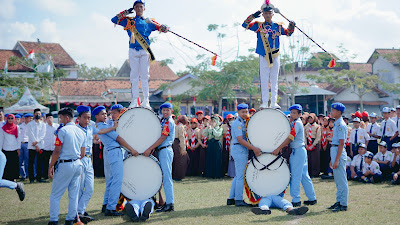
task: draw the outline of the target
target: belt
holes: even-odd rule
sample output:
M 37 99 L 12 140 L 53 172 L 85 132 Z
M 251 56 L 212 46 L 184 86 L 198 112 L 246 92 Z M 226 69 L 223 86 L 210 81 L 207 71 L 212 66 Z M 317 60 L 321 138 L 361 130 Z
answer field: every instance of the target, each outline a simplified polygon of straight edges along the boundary
M 89 158 L 91 157 L 91 154 L 86 154 L 85 156 Z
M 240 145 L 240 143 L 235 143 L 232 145 Z
M 22 142 L 22 144 L 27 144 L 29 142 Z
M 169 146 L 160 147 L 162 148 L 157 148 L 158 152 L 159 151 L 166 148 L 171 147 L 171 145 L 167 145 Z
M 73 162 L 79 159 L 68 159 L 66 160 L 59 160 L 58 163 L 62 163 Z
M 331 147 L 338 147 L 340 145 L 331 144 Z

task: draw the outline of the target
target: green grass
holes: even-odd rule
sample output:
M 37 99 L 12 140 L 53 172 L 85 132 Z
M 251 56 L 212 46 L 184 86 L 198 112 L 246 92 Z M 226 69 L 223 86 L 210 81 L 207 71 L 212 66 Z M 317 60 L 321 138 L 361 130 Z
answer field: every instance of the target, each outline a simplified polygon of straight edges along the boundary
M 291 216 L 280 210 L 274 208 L 271 215 L 263 215 L 257 216 L 251 213 L 250 208 L 242 208 L 231 206 L 226 206 L 226 199 L 230 190 L 231 179 L 216 180 L 190 177 L 180 182 L 174 182 L 175 204 L 175 211 L 167 213 L 154 213 L 147 222 L 153 224 L 269 224 L 361 224 L 365 223 L 372 224 L 395 224 L 399 222 L 400 187 L 391 185 L 387 183 L 377 184 L 364 184 L 350 181 L 349 208 L 347 212 L 333 213 L 325 209 L 335 202 L 336 187 L 333 181 L 324 181 L 318 178 L 313 179 L 314 186 L 319 204 L 310 207 L 310 211 L 305 216 Z M 17 192 L 4 188 L 0 188 L 0 224 L 47 224 L 49 217 L 48 211 L 49 207 L 49 197 L 52 183 L 40 184 L 25 184 L 26 198 L 23 202 L 18 201 Z M 104 179 L 95 179 L 95 191 L 86 211 L 96 219 L 91 225 L 126 224 L 131 223 L 127 216 L 116 218 L 105 217 L 100 213 L 105 185 Z M 67 211 L 67 191 L 61 200 L 61 207 L 60 224 L 63 224 Z M 291 200 L 288 190 L 285 198 Z M 302 200 L 306 200 L 302 191 Z

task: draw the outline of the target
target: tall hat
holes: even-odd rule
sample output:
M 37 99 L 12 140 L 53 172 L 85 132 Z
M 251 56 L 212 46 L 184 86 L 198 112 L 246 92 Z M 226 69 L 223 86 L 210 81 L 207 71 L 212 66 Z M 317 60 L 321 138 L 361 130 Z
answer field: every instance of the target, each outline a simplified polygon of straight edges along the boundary
M 270 3 L 270 0 L 265 0 L 265 2 L 261 7 L 261 11 L 265 12 L 268 11 L 273 11 L 275 7 L 274 6 L 274 5 Z

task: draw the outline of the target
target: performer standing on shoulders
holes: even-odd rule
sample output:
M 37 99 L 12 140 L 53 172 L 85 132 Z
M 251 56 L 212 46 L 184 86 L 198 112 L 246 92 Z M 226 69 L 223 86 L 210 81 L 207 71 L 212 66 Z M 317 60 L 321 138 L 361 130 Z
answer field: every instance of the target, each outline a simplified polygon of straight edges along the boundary
M 170 29 L 165 25 L 161 25 L 156 22 L 149 19 L 145 19 L 143 16 L 145 9 L 145 4 L 143 0 L 136 0 L 133 5 L 133 8 L 128 9 L 121 12 L 111 19 L 112 23 L 125 27 L 130 38 L 129 47 L 129 59 L 131 71 L 130 74 L 131 83 L 132 101 L 129 108 L 136 107 L 138 106 L 139 90 L 139 74 L 141 80 L 142 90 L 144 99 L 141 105 L 150 109 L 149 98 L 149 88 L 148 84 L 150 67 L 149 62 L 155 60 L 155 58 L 150 48 L 150 43 L 149 36 L 153 31 L 158 30 L 165 33 Z M 134 10 L 137 15 L 133 18 L 127 17 Z
M 272 21 L 274 6 L 267 0 L 265 4 L 262 5 L 261 10 L 262 12 L 258 11 L 247 18 L 242 25 L 244 28 L 249 29 L 257 33 L 257 44 L 256 53 L 259 54 L 259 70 L 261 86 L 261 93 L 262 103 L 260 108 L 268 108 L 269 94 L 269 80 L 271 83 L 271 108 L 279 109 L 281 107 L 277 104 L 278 90 L 278 76 L 280 67 L 279 48 L 279 36 L 284 35 L 291 36 L 295 28 L 295 22 L 290 22 L 288 29 L 283 28 L 281 23 L 276 23 Z M 266 22 L 252 22 L 254 19 L 259 17 L 261 12 Z

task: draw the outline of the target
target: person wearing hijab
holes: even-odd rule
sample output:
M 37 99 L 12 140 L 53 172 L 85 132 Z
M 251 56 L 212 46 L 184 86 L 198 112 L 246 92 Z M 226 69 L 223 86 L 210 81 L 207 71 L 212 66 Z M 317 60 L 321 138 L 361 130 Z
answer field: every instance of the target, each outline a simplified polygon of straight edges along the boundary
M 187 119 L 185 115 L 182 115 L 178 117 L 177 121 L 177 125 L 175 128 L 175 138 L 173 143 L 172 146 L 174 152 L 173 165 L 173 169 L 172 176 L 174 180 L 179 181 L 185 178 L 186 173 L 189 162 L 188 153 L 187 155 L 186 146 L 187 132 L 186 134 Z
M 222 134 L 223 129 L 220 125 L 220 120 L 218 115 L 213 115 L 210 122 L 209 126 L 203 131 L 203 135 L 207 137 L 208 142 L 206 158 L 205 176 L 211 178 L 223 178 L 222 169 L 222 146 L 220 141 Z
M 192 118 L 190 122 L 190 128 L 188 131 L 188 147 L 187 151 L 190 159 L 190 162 L 187 171 L 187 175 L 190 176 L 195 176 L 199 175 L 199 170 L 200 150 L 201 136 L 200 132 L 201 132 L 199 128 L 198 127 L 198 121 L 196 118 Z
M 13 114 L 9 114 L 6 118 L 6 122 L 0 130 L 0 146 L 7 159 L 7 164 L 6 162 L 3 178 L 7 180 L 13 181 L 17 179 L 19 175 L 19 161 L 21 137 L 21 132 L 19 126 L 15 124 L 15 117 Z

